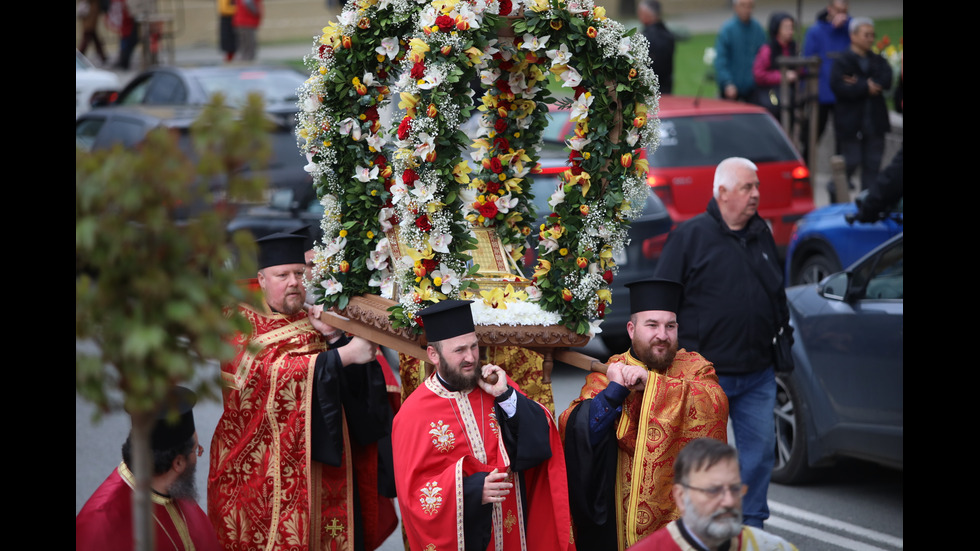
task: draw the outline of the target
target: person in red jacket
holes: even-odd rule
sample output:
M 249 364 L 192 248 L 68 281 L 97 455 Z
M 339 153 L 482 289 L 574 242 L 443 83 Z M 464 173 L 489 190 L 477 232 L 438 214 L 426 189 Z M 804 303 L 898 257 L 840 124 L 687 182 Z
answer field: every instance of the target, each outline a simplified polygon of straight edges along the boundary
M 251 61 L 255 59 L 257 54 L 257 30 L 260 24 L 263 13 L 262 0 L 238 0 L 237 9 L 232 21 L 236 34 L 239 58 L 244 61 Z

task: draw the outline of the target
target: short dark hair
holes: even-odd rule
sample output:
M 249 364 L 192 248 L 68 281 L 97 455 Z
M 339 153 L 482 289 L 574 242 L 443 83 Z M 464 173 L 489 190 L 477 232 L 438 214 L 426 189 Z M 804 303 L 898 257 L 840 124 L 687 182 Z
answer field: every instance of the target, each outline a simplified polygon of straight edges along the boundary
M 738 460 L 736 449 L 716 439 L 704 437 L 693 440 L 686 444 L 677 457 L 674 464 L 674 484 L 685 484 L 690 473 L 695 471 L 706 470 L 725 460 Z
M 188 457 L 194 450 L 195 444 L 193 434 L 187 441 L 180 445 L 164 450 L 155 450 L 151 449 L 153 465 L 153 475 L 156 476 L 164 474 L 171 469 L 174 460 L 179 456 L 183 456 Z M 133 471 L 131 437 L 128 437 L 122 446 L 122 452 L 123 460 L 129 469 Z

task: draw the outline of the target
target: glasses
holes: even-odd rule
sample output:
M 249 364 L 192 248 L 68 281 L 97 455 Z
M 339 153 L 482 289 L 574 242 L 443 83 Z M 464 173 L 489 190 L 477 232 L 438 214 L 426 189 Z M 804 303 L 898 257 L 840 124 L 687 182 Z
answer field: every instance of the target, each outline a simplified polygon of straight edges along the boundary
M 680 485 L 686 488 L 704 493 L 709 499 L 717 499 L 722 497 L 726 492 L 730 492 L 733 498 L 740 498 L 744 496 L 747 490 L 747 485 L 742 483 L 738 483 L 725 486 L 715 486 L 707 488 L 700 488 L 684 484 Z

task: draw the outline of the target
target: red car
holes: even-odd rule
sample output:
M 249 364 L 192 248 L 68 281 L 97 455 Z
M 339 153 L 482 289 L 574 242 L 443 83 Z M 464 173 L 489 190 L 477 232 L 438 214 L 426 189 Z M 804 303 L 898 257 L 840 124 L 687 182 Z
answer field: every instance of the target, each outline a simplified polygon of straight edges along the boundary
M 679 223 L 703 212 L 712 196 L 715 166 L 727 157 L 746 157 L 759 167 L 760 195 L 759 214 L 770 224 L 781 256 L 789 242 L 794 222 L 813 209 L 814 205 L 809 171 L 800 155 L 775 119 L 763 108 L 749 104 L 715 99 L 668 96 L 662 96 L 660 102 L 660 145 L 654 154 L 648 156 L 650 166 L 648 182 L 665 206 L 673 222 Z M 544 131 L 544 141 L 556 145 L 573 133 L 574 123 L 569 120 L 569 111 L 552 110 L 553 119 Z

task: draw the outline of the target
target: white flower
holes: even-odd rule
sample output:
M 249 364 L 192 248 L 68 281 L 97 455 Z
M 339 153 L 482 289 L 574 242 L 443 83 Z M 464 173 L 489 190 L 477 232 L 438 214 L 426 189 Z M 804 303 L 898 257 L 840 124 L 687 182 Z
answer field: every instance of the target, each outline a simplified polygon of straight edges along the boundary
M 506 194 L 501 196 L 495 201 L 498 211 L 505 214 L 512 208 L 518 204 L 518 198 L 512 198 L 510 193 Z
M 420 89 L 429 90 L 442 84 L 443 78 L 440 72 L 436 69 L 432 69 L 427 71 L 421 80 L 416 84 Z
M 376 52 L 379 54 L 388 56 L 393 61 L 399 52 L 398 38 L 394 37 L 382 38 L 381 45 L 376 48 Z
M 369 72 L 366 72 L 361 80 L 363 85 L 370 87 L 371 86 L 375 86 L 377 83 L 374 78 L 373 74 Z
M 542 297 L 542 293 L 536 285 L 532 285 L 525 288 L 525 292 L 526 292 L 530 301 L 538 301 Z
M 565 194 L 563 186 L 559 186 L 557 190 L 552 194 L 548 202 L 553 211 L 558 205 L 563 203 L 565 198 Z
M 627 143 L 631 147 L 635 146 L 639 138 L 639 134 L 637 128 L 633 128 L 628 131 L 626 138 Z
M 339 23 L 343 26 L 349 26 L 354 24 L 357 17 L 356 11 L 352 10 L 344 10 L 341 14 L 337 16 Z
M 581 83 L 581 76 L 576 69 L 570 67 L 566 71 L 561 72 L 560 78 L 563 82 L 563 87 L 568 87 L 573 88 L 579 86 Z
M 392 196 L 392 203 L 397 204 L 404 198 L 408 195 L 408 190 L 400 176 L 396 178 L 396 182 L 392 186 L 389 191 L 391 192 Z
M 350 135 L 354 141 L 359 141 L 361 137 L 361 129 L 359 123 L 353 118 L 349 117 L 341 121 L 339 131 L 341 135 L 345 136 Z
M 510 74 L 508 82 L 512 91 L 517 91 L 514 93 L 522 93 L 526 88 L 526 80 L 525 76 L 523 72 L 514 72 Z
M 631 57 L 629 56 L 630 50 L 630 42 L 629 38 L 621 38 L 618 44 L 618 53 L 622 56 Z
M 478 190 L 471 187 L 465 187 L 459 190 L 459 195 L 461 200 L 464 206 L 468 208 L 476 201 L 477 197 Z
M 583 136 L 574 136 L 566 141 L 567 145 L 573 150 L 578 151 L 582 151 L 583 148 L 591 142 L 591 139 Z
M 418 203 L 423 204 L 428 203 L 433 200 L 434 194 L 438 189 L 437 183 L 433 182 L 427 182 L 420 180 L 415 183 L 414 189 L 410 193 L 416 197 Z
M 388 251 L 380 251 L 376 250 L 370 252 L 367 260 L 366 261 L 366 267 L 370 270 L 382 270 L 388 267 Z
M 450 252 L 448 247 L 453 238 L 450 234 L 436 234 L 431 237 L 431 246 L 434 251 L 449 254 Z
M 480 28 L 481 16 L 476 12 L 467 4 L 462 4 L 458 11 L 458 15 L 469 24 L 470 29 L 476 29 Z
M 433 283 L 440 287 L 442 293 L 447 294 L 451 292 L 459 283 L 459 279 L 456 273 L 448 267 L 445 263 L 441 263 L 439 268 L 432 273 L 432 277 Z
M 546 51 L 547 56 L 552 60 L 552 68 L 556 65 L 566 65 L 570 62 L 572 57 L 566 46 L 563 42 L 558 49 Z
M 381 295 L 383 298 L 392 299 L 393 297 L 394 286 L 395 280 L 394 275 L 389 275 L 383 279 L 381 283 Z
M 587 118 L 589 109 L 595 98 L 588 92 L 578 95 L 578 97 L 572 104 L 570 114 L 570 120 L 576 122 L 584 122 Z
M 346 244 L 346 238 L 338 236 L 332 240 L 324 247 L 323 252 L 324 256 L 328 258 L 333 256 L 345 248 Z
M 382 231 L 387 231 L 391 230 L 393 226 L 390 222 L 391 217 L 395 214 L 395 209 L 391 207 L 383 207 L 379 212 L 379 220 L 381 227 Z
M 550 35 L 539 38 L 527 32 L 523 37 L 523 41 L 522 48 L 532 52 L 535 52 L 540 49 L 545 47 L 546 44 L 550 37 Z
M 416 156 L 424 159 L 427 155 L 435 150 L 434 137 L 433 137 L 426 133 L 419 133 L 418 138 L 419 142 L 416 146 L 415 151 Z
M 357 166 L 356 169 L 356 174 L 355 176 L 357 180 L 363 183 L 376 179 L 379 171 L 379 167 L 375 166 L 370 169 L 366 167 Z
M 381 133 L 373 133 L 368 136 L 367 141 L 368 145 L 377 151 L 381 151 L 387 142 L 387 138 Z
M 342 292 L 343 288 L 342 284 L 331 277 L 330 279 L 324 279 L 321 283 L 325 290 L 325 295 L 333 295 Z
M 304 99 L 302 106 L 303 111 L 310 113 L 317 111 L 321 105 L 320 97 L 316 94 L 312 94 Z
M 559 246 L 556 240 L 552 239 L 543 239 L 539 242 L 544 248 L 546 254 L 558 250 Z
M 493 85 L 500 76 L 501 72 L 497 69 L 488 69 L 480 72 L 480 77 L 483 84 L 489 85 Z
M 432 27 L 435 23 L 436 18 L 438 14 L 433 6 L 430 5 L 419 14 L 419 23 L 421 27 Z

